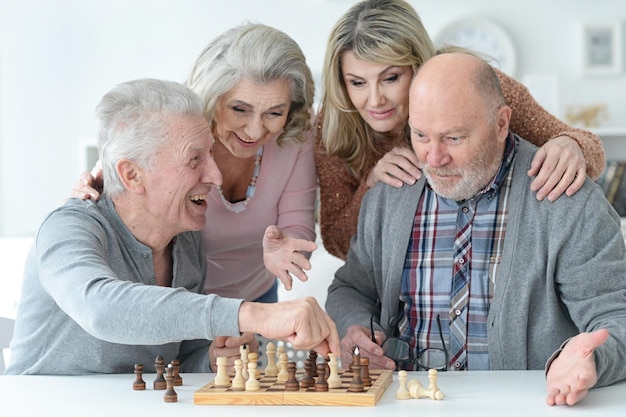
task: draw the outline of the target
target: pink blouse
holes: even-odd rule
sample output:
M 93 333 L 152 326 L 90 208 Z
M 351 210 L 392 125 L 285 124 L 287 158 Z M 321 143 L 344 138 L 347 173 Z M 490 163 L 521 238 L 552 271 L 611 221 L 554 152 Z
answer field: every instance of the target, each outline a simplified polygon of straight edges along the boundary
M 268 291 L 275 281 L 275 277 L 265 269 L 263 259 L 262 240 L 265 229 L 270 225 L 276 225 L 285 233 L 302 239 L 315 240 L 315 220 L 314 216 L 317 181 L 313 152 L 312 138 L 303 145 L 288 144 L 280 148 L 274 139 L 264 146 L 259 175 L 256 182 L 255 193 L 248 202 L 246 210 L 239 213 L 235 213 L 227 209 L 221 199 L 218 190 L 214 187 L 209 194 L 206 225 L 202 232 L 208 266 L 205 293 L 215 293 L 225 297 L 243 298 L 247 300 L 254 300 Z

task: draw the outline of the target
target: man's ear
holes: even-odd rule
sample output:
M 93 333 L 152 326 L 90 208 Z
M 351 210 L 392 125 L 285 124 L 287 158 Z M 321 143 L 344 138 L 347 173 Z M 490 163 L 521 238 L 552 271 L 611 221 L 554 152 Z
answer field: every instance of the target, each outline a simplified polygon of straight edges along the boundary
M 135 162 L 128 159 L 120 159 L 116 165 L 117 173 L 122 183 L 126 189 L 128 191 L 135 194 L 140 194 L 144 192 L 145 188 L 143 182 L 143 170 Z
M 498 109 L 497 114 L 498 137 L 502 140 L 505 140 L 508 136 L 510 120 L 512 112 L 512 110 L 508 105 L 503 105 Z

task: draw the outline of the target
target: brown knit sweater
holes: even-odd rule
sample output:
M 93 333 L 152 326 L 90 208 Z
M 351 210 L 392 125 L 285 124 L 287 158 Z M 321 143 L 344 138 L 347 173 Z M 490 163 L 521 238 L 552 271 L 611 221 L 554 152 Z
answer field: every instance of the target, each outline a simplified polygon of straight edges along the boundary
M 343 161 L 337 157 L 326 155 L 321 140 L 321 117 L 316 123 L 315 157 L 320 189 L 320 209 L 319 216 L 321 235 L 325 249 L 334 256 L 345 260 L 352 235 L 356 232 L 358 217 L 361 201 L 368 188 L 365 183 L 368 174 L 377 161 L 373 157 L 366 163 L 367 167 L 360 179 L 355 178 L 350 172 Z M 586 161 L 587 175 L 594 179 L 600 175 L 605 166 L 605 157 L 603 145 L 599 137 L 588 131 L 570 127 L 552 115 L 537 103 L 524 85 L 496 69 L 502 88 L 506 102 L 512 109 L 510 124 L 511 130 L 538 146 L 541 146 L 551 139 L 560 136 L 568 136 L 577 141 Z M 382 155 L 392 149 L 397 144 L 389 142 Z

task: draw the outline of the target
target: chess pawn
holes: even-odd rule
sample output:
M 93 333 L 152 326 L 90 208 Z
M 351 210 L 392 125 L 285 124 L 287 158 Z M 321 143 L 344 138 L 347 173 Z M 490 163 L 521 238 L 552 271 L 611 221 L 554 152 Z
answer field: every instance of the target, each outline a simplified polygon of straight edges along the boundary
M 136 376 L 136 378 L 134 382 L 133 383 L 133 390 L 145 390 L 146 386 L 146 384 L 142 377 L 144 369 L 142 364 L 135 364 L 134 368 L 134 372 Z
M 316 392 L 325 392 L 329 390 L 329 386 L 326 380 L 326 363 L 317 363 L 317 372 L 318 376 L 314 386 Z
M 287 364 L 288 366 L 288 357 L 286 353 L 281 353 L 279 359 L 278 366 L 279 372 L 278 372 L 276 381 L 279 382 L 283 382 L 287 381 L 288 377 Z
M 396 399 L 401 400 L 405 400 L 411 398 L 409 391 L 407 387 L 407 381 L 408 375 L 406 370 L 398 370 L 398 375 L 399 387 L 396 393 Z
M 261 377 L 261 371 L 262 370 L 258 369 L 258 353 L 255 352 L 251 352 L 248 354 L 248 358 L 249 362 L 253 362 L 257 363 L 256 372 L 256 379 L 260 379 Z
M 171 362 L 173 369 L 173 376 L 174 386 L 182 386 L 183 384 L 183 380 L 179 372 L 180 368 L 180 360 L 174 358 Z
M 296 378 L 296 363 L 294 362 L 289 362 L 287 368 L 288 374 L 288 378 L 286 382 L 285 383 L 285 390 L 288 391 L 299 391 L 300 387 L 300 385 L 297 379 Z
M 329 375 L 327 381 L 329 388 L 333 389 L 337 388 L 341 388 L 341 379 L 338 372 L 338 364 L 336 355 L 332 353 L 329 353 L 329 359 L 328 366 L 330 370 Z
M 166 391 L 164 394 L 164 402 L 177 402 L 177 394 L 174 389 L 173 367 L 170 363 L 167 368 L 167 373 L 165 377 L 166 383 Z
M 248 362 L 248 378 L 245 384 L 245 391 L 260 391 L 260 383 L 256 376 L 257 362 Z
M 153 383 L 153 390 L 164 390 L 168 387 L 164 377 L 165 367 L 165 363 L 163 357 L 159 355 L 155 360 L 156 378 Z
M 231 390 L 236 391 L 241 391 L 245 389 L 246 380 L 243 376 L 242 367 L 243 369 L 243 362 L 239 359 L 234 360 L 235 375 L 231 384 Z
M 265 376 L 269 376 L 273 377 L 278 375 L 278 368 L 276 364 L 276 345 L 272 342 L 268 342 L 266 348 L 267 365 L 265 369 Z
M 214 382 L 215 387 L 229 387 L 231 383 L 227 372 L 228 358 L 226 357 L 219 357 L 216 359 L 217 369 L 217 373 Z
M 428 371 L 428 375 L 429 383 L 428 390 L 432 391 L 434 394 L 434 398 L 432 398 L 436 400 L 440 400 L 445 397 L 444 393 L 440 390 L 437 384 L 438 372 L 436 369 L 431 369 Z
M 311 360 L 312 359 L 308 358 L 304 360 L 304 375 L 301 380 L 299 385 L 303 388 L 309 388 L 314 386 L 315 381 L 312 375 L 312 369 L 313 365 Z

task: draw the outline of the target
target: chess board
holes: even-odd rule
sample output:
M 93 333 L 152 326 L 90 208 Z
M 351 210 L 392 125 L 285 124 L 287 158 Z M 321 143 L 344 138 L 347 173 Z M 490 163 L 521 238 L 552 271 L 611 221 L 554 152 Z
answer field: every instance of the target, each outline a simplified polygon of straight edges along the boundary
M 340 406 L 375 406 L 392 382 L 393 378 L 393 371 L 387 370 L 370 370 L 369 373 L 372 379 L 372 385 L 363 392 L 350 392 L 348 388 L 352 379 L 352 373 L 348 371 L 342 372 L 340 369 L 340 375 L 342 382 L 341 388 L 330 389 L 326 392 L 316 392 L 314 387 L 308 388 L 301 388 L 297 391 L 285 391 L 284 382 L 277 382 L 275 377 L 266 377 L 262 371 L 259 381 L 261 386 L 259 391 L 237 391 L 230 388 L 220 388 L 214 386 L 214 380 L 194 392 L 194 404 L 244 405 L 312 405 L 319 406 L 323 405 Z M 303 370 L 299 370 L 296 375 L 299 381 L 304 374 Z

